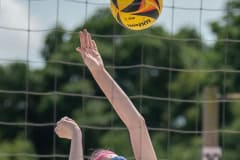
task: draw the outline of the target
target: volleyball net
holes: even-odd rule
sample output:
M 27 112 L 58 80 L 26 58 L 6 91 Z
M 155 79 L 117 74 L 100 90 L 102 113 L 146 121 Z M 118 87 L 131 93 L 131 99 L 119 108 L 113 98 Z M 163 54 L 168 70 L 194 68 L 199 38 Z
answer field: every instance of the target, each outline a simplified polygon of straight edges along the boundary
M 211 159 L 211 156 L 219 156 L 223 159 L 234 158 L 238 156 L 235 148 L 239 145 L 235 141 L 240 136 L 239 115 L 239 88 L 237 84 L 239 78 L 238 51 L 240 40 L 238 35 L 237 24 L 233 19 L 238 17 L 239 10 L 235 6 L 238 2 L 232 1 L 211 5 L 212 3 L 205 0 L 200 0 L 195 3 L 186 1 L 178 2 L 174 0 L 165 2 L 162 13 L 156 23 L 148 29 L 143 31 L 132 31 L 122 28 L 113 18 L 110 12 L 108 1 L 79 0 L 24 0 L 20 2 L 12 0 L 0 0 L 0 38 L 1 42 L 0 53 L 0 140 L 0 159 L 68 159 L 69 141 L 58 139 L 54 132 L 55 123 L 63 116 L 71 116 L 80 126 L 83 133 L 85 159 L 95 148 L 109 148 L 124 155 L 129 159 L 133 159 L 127 130 L 118 117 L 74 49 L 79 45 L 79 30 L 87 28 L 95 40 L 102 55 L 106 68 L 127 94 L 138 109 L 144 116 L 159 160 L 187 159 Z M 211 34 L 209 22 L 214 33 Z M 226 19 L 221 19 L 224 14 Z M 225 31 L 226 27 L 231 29 Z M 230 4 L 225 7 L 226 3 Z

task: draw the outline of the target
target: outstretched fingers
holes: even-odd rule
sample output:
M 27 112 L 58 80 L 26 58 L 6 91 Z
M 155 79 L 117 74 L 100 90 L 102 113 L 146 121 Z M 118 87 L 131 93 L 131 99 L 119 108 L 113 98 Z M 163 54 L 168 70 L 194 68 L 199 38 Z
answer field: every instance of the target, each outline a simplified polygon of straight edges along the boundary
M 86 40 L 84 32 L 80 31 L 80 47 L 82 48 L 86 48 Z
M 94 48 L 95 52 L 93 52 L 94 56 L 100 56 L 99 52 L 97 50 L 97 46 L 94 40 L 91 40 L 91 46 L 93 50 Z
M 91 46 L 91 35 L 86 31 L 88 30 L 84 29 L 85 36 L 86 48 L 90 48 Z
M 91 48 L 97 49 L 97 48 L 96 44 L 94 40 L 91 40 Z
M 97 48 L 96 43 L 92 40 L 91 35 L 85 28 L 82 32 L 81 30 L 79 34 L 80 40 L 80 47 L 83 48 L 90 48 L 95 49 Z

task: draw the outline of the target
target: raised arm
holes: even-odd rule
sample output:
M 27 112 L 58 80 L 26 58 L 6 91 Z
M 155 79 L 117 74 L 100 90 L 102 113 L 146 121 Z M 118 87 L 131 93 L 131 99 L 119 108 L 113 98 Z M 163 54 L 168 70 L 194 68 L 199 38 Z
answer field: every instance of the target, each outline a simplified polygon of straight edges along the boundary
M 103 63 L 102 59 L 97 49 L 95 41 L 91 39 L 91 35 L 85 30 L 82 32 L 80 32 L 80 38 L 81 46 L 76 49 L 82 57 L 84 62 L 89 69 L 92 75 L 105 95 L 112 105 L 114 109 L 117 113 L 128 129 L 133 150 L 136 160 L 157 160 L 152 144 L 145 121 L 141 114 L 137 110 L 134 105 L 128 97 L 111 76 L 106 70 Z
M 82 134 L 80 129 L 76 123 L 71 119 L 67 117 L 63 117 L 60 121 L 57 122 L 57 127 L 56 125 L 55 131 L 58 136 L 58 137 L 71 140 L 71 145 L 70 149 L 69 160 L 84 160 L 83 152 L 82 139 Z

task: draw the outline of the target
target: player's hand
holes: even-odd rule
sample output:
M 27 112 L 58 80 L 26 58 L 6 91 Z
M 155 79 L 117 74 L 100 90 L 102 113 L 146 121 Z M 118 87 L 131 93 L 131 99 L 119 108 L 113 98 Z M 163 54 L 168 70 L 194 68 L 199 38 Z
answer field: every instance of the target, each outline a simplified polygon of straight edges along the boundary
M 55 128 L 55 133 L 59 136 L 57 137 L 68 139 L 72 140 L 71 139 L 73 138 L 73 134 L 76 133 L 80 133 L 81 135 L 81 131 L 79 127 L 75 121 L 68 117 L 63 117 L 62 119 L 57 122 L 57 126 Z
M 85 28 L 84 31 L 80 31 L 80 47 L 76 48 L 76 51 L 78 51 L 83 59 L 84 63 L 86 64 L 90 71 L 95 71 L 100 70 L 104 68 L 104 65 L 101 57 L 98 51 L 96 44 L 94 40 L 92 40 L 91 36 L 87 31 Z

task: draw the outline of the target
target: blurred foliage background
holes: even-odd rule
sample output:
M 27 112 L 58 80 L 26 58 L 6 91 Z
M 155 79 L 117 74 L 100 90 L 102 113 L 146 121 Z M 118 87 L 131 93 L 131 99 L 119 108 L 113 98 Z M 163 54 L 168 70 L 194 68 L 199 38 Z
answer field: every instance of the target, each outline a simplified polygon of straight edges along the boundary
M 217 39 L 216 43 L 212 45 L 206 44 L 201 40 L 201 36 L 195 29 L 187 27 L 181 29 L 173 35 L 160 26 L 155 26 L 143 31 L 134 32 L 123 28 L 114 21 L 108 9 L 100 10 L 72 33 L 67 32 L 60 24 L 54 31 L 50 31 L 46 37 L 41 53 L 46 63 L 45 67 L 40 69 L 31 69 L 27 63 L 14 63 L 0 67 L 0 90 L 10 90 L 0 94 L 0 122 L 25 122 L 27 116 L 27 122 L 38 124 L 51 123 L 51 125 L 13 125 L 0 124 L 0 146 L 1 160 L 38 160 L 55 159 L 56 157 L 47 158 L 43 156 L 38 157 L 34 155 L 68 154 L 70 142 L 57 138 L 53 132 L 55 121 L 66 115 L 75 119 L 82 128 L 84 135 L 84 149 L 85 155 L 89 155 L 95 148 L 109 148 L 127 157 L 132 157 L 132 151 L 130 146 L 128 134 L 122 123 L 115 113 L 76 52 L 75 49 L 79 44 L 78 32 L 84 28 L 91 32 L 97 44 L 107 69 L 114 78 L 130 97 L 136 106 L 143 115 L 149 128 L 173 129 L 187 131 L 201 131 L 202 127 L 201 113 L 202 109 L 202 93 L 204 88 L 208 86 L 217 87 L 220 99 L 227 93 L 235 93 L 240 91 L 239 81 L 240 57 L 239 51 L 240 47 L 239 41 L 240 37 L 240 23 L 239 0 L 232 0 L 227 3 L 224 17 L 220 20 L 211 23 L 212 32 L 216 35 Z M 184 160 L 201 159 L 202 138 L 200 133 L 189 134 L 149 129 L 151 137 L 159 159 Z M 240 131 L 240 103 L 236 101 L 222 101 L 219 105 L 220 109 L 219 124 L 220 129 Z M 240 160 L 240 146 L 237 141 L 240 137 L 240 134 L 221 132 L 219 140 L 220 145 L 223 149 L 223 160 Z M 18 156 L 4 156 L 4 152 L 12 155 L 19 154 Z M 98 129 L 93 127 L 106 127 L 109 129 Z M 27 153 L 29 156 L 22 156 L 18 153 Z M 29 91 L 29 92 L 13 92 L 9 91 Z M 124 127 L 119 130 L 113 127 Z M 67 159 L 60 157 L 56 159 Z

